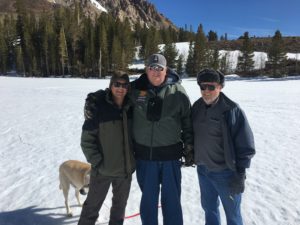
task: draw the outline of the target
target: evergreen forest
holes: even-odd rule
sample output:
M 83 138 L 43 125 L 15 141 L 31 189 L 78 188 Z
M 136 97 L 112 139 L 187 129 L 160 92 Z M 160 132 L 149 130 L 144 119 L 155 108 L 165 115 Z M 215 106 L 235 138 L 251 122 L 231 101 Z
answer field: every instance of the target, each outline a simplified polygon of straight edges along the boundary
M 26 10 L 22 5 L 18 3 L 16 13 L 5 14 L 0 16 L 0 74 L 6 74 L 11 70 L 23 76 L 47 77 L 52 76 L 91 77 L 97 77 L 102 78 L 116 70 L 128 71 L 128 64 L 132 63 L 135 58 L 137 46 L 141 46 L 138 57 L 142 60 L 151 54 L 159 52 L 163 53 L 167 59 L 169 67 L 173 68 L 180 74 L 187 74 L 194 77 L 201 69 L 208 67 L 227 72 L 226 59 L 220 57 L 218 52 L 221 48 L 219 44 L 228 42 L 226 34 L 219 38 L 216 32 L 210 30 L 206 35 L 201 24 L 194 33 L 190 27 L 175 29 L 171 27 L 158 30 L 153 27 L 143 27 L 136 23 L 133 28 L 127 20 L 122 22 L 105 13 L 103 13 L 95 18 L 91 18 L 84 15 L 80 6 L 75 4 L 75 9 L 60 7 L 48 12 L 36 14 Z M 268 74 L 275 77 L 283 76 L 298 72 L 297 61 L 287 60 L 285 46 L 279 29 L 272 38 L 270 46 L 267 50 L 269 60 L 264 71 L 254 71 L 253 58 L 254 46 L 248 32 L 239 38 L 241 42 L 240 50 L 242 54 L 238 60 L 237 73 L 243 76 L 250 74 Z M 189 53 L 186 62 L 183 61 L 183 56 L 178 54 L 175 46 L 175 42 L 190 42 Z M 162 50 L 158 49 L 158 44 L 166 44 Z

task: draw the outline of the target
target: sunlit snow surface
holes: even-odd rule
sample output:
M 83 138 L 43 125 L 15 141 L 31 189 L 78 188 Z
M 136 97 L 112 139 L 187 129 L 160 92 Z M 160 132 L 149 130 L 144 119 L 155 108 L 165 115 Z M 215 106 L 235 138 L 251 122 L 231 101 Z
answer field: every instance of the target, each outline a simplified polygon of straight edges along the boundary
M 108 86 L 109 80 L 36 78 L 24 78 L 0 77 L 0 161 L 0 225 L 58 225 L 63 224 L 76 225 L 81 211 L 75 200 L 74 191 L 71 189 L 70 200 L 74 215 L 71 219 L 65 216 L 64 200 L 62 192 L 58 187 L 58 167 L 64 160 L 75 159 L 85 161 L 80 145 L 80 137 L 83 120 L 83 107 L 85 98 L 88 93 Z M 242 209 L 245 224 L 270 225 L 300 225 L 300 146 L 300 78 L 295 77 L 277 80 L 271 79 L 239 79 L 235 76 L 230 76 L 223 91 L 244 109 L 254 132 L 257 152 L 247 173 L 246 190 L 243 196 Z M 200 198 L 196 168 L 182 168 L 182 202 L 185 225 L 192 225 L 204 224 L 204 214 L 200 206 Z M 140 191 L 134 173 L 131 191 L 126 212 L 126 217 L 139 212 Z M 183 79 L 183 85 L 186 89 L 192 103 L 199 97 L 200 93 L 194 78 Z M 112 196 L 110 192 L 100 212 L 100 216 L 97 224 L 107 224 Z M 125 220 L 125 225 L 141 225 L 140 216 Z M 161 209 L 159 209 L 159 220 L 162 225 Z M 224 214 L 222 210 L 222 222 L 226 225 Z

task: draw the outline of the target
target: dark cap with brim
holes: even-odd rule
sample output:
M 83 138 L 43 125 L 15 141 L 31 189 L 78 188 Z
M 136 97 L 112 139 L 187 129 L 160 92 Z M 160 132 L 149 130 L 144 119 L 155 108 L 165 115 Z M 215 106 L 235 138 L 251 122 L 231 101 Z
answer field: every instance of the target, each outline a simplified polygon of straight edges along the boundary
M 199 84 L 203 82 L 213 82 L 221 84 L 222 87 L 224 87 L 225 83 L 224 74 L 221 72 L 217 70 L 209 69 L 204 69 L 198 73 L 197 78 L 197 83 Z
M 117 82 L 115 81 L 122 79 L 120 80 L 124 80 L 127 83 L 129 83 L 129 77 L 127 73 L 120 71 L 114 71 L 114 72 L 111 77 L 109 87 L 111 88 L 113 82 Z

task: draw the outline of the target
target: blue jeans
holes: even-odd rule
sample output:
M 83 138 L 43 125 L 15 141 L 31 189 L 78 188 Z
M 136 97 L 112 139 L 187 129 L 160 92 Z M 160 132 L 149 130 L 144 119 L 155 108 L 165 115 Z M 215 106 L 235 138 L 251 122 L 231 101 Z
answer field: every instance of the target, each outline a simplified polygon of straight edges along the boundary
M 228 169 L 218 172 L 214 172 L 210 171 L 204 166 L 197 166 L 197 170 L 199 181 L 201 196 L 201 205 L 205 212 L 205 225 L 221 225 L 219 209 L 218 209 L 220 202 L 219 197 L 221 201 L 226 215 L 227 225 L 243 225 L 240 208 L 241 202 L 241 194 L 235 195 L 231 194 L 230 191 L 229 184 L 230 180 L 234 174 L 234 172 Z
M 161 192 L 161 204 L 163 216 L 163 225 L 183 225 L 183 220 L 182 211 L 180 198 L 181 194 L 181 165 L 178 160 L 170 161 L 159 161 L 137 160 L 136 163 L 136 170 L 137 180 L 139 185 L 142 192 L 142 196 L 140 206 L 140 211 L 142 223 L 144 225 L 158 225 L 158 215 L 159 195 L 160 190 Z

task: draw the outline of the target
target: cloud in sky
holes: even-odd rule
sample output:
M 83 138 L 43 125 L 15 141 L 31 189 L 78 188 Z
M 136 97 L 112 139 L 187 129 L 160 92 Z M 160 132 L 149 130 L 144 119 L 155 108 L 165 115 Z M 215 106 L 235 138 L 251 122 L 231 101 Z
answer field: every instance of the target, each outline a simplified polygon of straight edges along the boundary
M 272 18 L 265 17 L 258 17 L 258 19 L 268 22 L 277 23 L 281 22 L 279 21 L 281 20 Z

